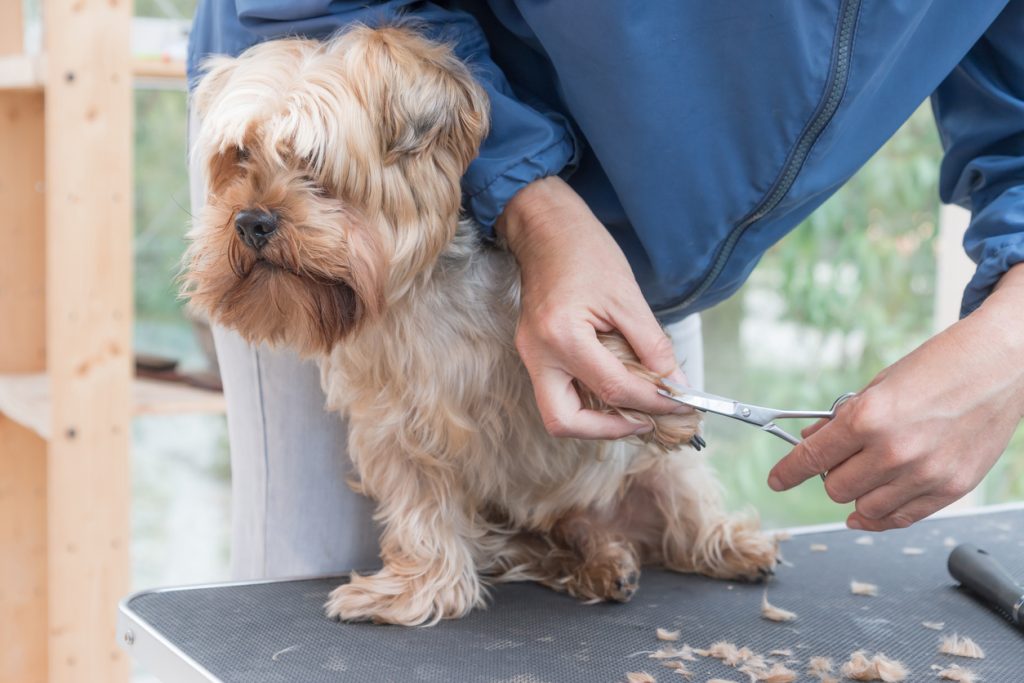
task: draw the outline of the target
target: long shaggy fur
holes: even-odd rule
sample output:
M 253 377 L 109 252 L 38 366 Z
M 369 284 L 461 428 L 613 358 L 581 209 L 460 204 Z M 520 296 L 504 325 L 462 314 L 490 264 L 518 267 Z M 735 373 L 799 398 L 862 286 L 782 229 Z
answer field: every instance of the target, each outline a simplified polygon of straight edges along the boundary
M 519 271 L 510 253 L 481 243 L 476 226 L 459 220 L 460 179 L 486 132 L 488 101 L 467 70 L 444 46 L 428 42 L 407 28 L 357 28 L 323 43 L 296 39 L 262 43 L 236 59 L 214 59 L 195 96 L 203 125 L 194 151 L 207 173 L 208 201 L 190 235 L 183 291 L 215 321 L 236 329 L 249 340 L 292 347 L 318 361 L 329 407 L 348 417 L 357 489 L 376 500 L 384 568 L 373 575 L 355 575 L 331 594 L 326 612 L 335 617 L 417 625 L 460 616 L 483 604 L 487 582 L 531 579 L 586 600 L 629 600 L 644 562 L 724 578 L 758 579 L 772 570 L 776 543 L 758 533 L 756 519 L 724 515 L 713 476 L 698 454 L 680 449 L 699 428 L 696 415 L 651 416 L 633 411 L 616 411 L 635 422 L 652 426 L 645 443 L 554 439 L 544 429 L 526 372 L 512 344 L 519 310 Z M 261 250 L 250 249 L 235 235 L 235 216 L 255 209 L 275 216 L 278 230 Z M 601 338 L 632 370 L 655 385 L 661 380 L 644 368 L 620 335 Z M 594 409 L 615 411 L 581 387 L 583 404 Z

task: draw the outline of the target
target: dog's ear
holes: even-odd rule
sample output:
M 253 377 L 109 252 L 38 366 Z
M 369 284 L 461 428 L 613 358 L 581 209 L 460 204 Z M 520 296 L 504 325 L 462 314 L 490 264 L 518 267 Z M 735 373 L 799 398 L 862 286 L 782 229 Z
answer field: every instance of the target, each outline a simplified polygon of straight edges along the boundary
M 457 163 L 460 175 L 476 155 L 488 128 L 489 106 L 486 94 L 463 63 L 454 55 L 448 46 L 427 40 L 410 28 L 392 27 L 377 29 L 357 27 L 341 37 L 341 47 L 349 60 L 354 56 L 361 61 L 367 77 L 362 86 L 372 95 L 371 106 L 375 105 L 381 126 L 384 162 L 390 164 L 411 157 L 447 155 Z
M 382 115 L 387 147 L 385 160 L 390 163 L 406 155 L 449 153 L 459 162 L 461 172 L 475 158 L 488 127 L 489 109 L 487 97 L 463 63 L 452 55 L 446 47 L 428 45 L 426 50 L 419 53 L 424 68 L 417 74 L 407 72 L 394 80 L 383 104 Z

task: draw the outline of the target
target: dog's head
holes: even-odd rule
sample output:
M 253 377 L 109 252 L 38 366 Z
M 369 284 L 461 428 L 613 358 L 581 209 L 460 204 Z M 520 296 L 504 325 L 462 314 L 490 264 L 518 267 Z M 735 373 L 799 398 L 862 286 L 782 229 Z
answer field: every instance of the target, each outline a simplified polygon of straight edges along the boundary
M 354 28 L 326 42 L 292 39 L 261 43 L 236 58 L 214 58 L 194 96 L 202 126 L 191 154 L 206 174 L 207 201 L 189 235 L 191 245 L 186 256 L 183 293 L 217 322 L 235 329 L 250 341 L 290 346 L 305 354 L 321 354 L 400 297 L 433 266 L 442 249 L 454 237 L 460 202 L 460 179 L 486 132 L 488 116 L 486 95 L 447 47 L 429 42 L 407 28 Z

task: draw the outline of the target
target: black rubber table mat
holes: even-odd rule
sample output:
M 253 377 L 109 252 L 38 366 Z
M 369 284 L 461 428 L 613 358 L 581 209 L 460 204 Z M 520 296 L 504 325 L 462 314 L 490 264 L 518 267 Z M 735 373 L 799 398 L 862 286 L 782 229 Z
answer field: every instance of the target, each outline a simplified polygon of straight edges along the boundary
M 936 681 L 931 665 L 955 663 L 971 668 L 988 683 L 1024 681 L 1024 633 L 956 587 L 945 567 L 952 541 L 973 543 L 994 553 L 1014 576 L 1024 577 L 1024 510 L 926 521 L 912 528 L 871 535 L 872 545 L 855 542 L 866 534 L 844 530 L 798 535 L 782 544 L 787 563 L 767 585 L 745 585 L 646 569 L 631 603 L 587 605 L 530 583 L 497 586 L 489 609 L 427 629 L 332 622 L 323 617 L 321 606 L 338 579 L 258 583 L 143 593 L 130 600 L 129 608 L 221 681 L 245 683 L 347 681 L 407 681 L 519 683 L 624 681 L 626 672 L 647 671 L 661 681 L 686 680 L 646 655 L 664 645 L 654 636 L 657 627 L 682 631 L 680 641 L 702 649 L 721 639 L 763 654 L 775 649 L 793 649 L 793 669 L 803 672 L 810 656 L 830 656 L 839 664 L 857 649 L 883 652 L 910 667 L 910 681 Z M 954 633 L 969 636 L 985 650 L 986 659 L 967 659 L 938 654 L 940 636 Z M 696 682 L 716 677 L 741 682 L 747 677 L 711 658 L 689 664 Z M 760 603 L 765 589 L 772 604 L 797 612 L 798 620 L 786 623 L 768 622 L 760 617 Z M 852 579 L 878 584 L 878 597 L 852 596 L 849 585 Z M 922 621 L 946 623 L 941 632 L 922 627 Z M 827 551 L 811 551 L 811 544 L 826 544 Z M 920 548 L 921 554 L 905 554 L 905 548 Z

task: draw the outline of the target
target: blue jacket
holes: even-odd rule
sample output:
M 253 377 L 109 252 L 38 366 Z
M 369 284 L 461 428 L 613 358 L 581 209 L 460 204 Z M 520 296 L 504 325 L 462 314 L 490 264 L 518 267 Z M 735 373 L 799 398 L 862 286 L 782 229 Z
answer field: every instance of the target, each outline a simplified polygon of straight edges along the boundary
M 722 301 L 743 283 L 763 253 L 839 188 L 930 95 L 946 153 L 939 178 L 941 199 L 966 206 L 974 212 L 964 247 L 979 266 L 963 297 L 964 316 L 978 306 L 1009 266 L 1024 260 L 1024 0 L 824 0 L 778 1 L 468 0 L 432 3 L 409 0 L 200 0 L 190 44 L 190 82 L 195 85 L 200 61 L 210 53 L 236 54 L 258 41 L 290 35 L 324 37 L 354 21 L 375 25 L 403 14 L 416 16 L 434 38 L 450 41 L 490 94 L 492 131 L 463 179 L 465 207 L 488 231 L 513 193 L 538 177 L 560 174 L 580 193 L 622 247 L 651 306 L 665 322 Z

